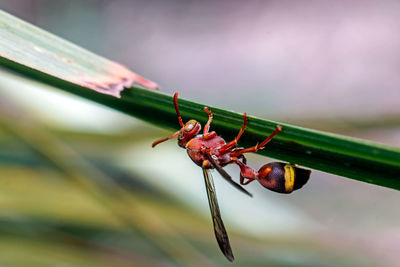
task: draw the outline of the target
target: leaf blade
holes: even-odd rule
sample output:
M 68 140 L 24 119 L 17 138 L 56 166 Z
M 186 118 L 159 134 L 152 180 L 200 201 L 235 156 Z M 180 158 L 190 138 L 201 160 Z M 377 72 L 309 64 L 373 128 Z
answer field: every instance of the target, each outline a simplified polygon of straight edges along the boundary
M 0 10 L 0 56 L 5 60 L 16 62 L 28 68 L 37 70 L 58 78 L 102 93 L 120 97 L 120 93 L 125 87 L 129 87 L 135 83 L 149 89 L 157 89 L 158 87 L 155 83 L 146 79 L 117 63 L 104 58 L 65 40 L 49 33 Z

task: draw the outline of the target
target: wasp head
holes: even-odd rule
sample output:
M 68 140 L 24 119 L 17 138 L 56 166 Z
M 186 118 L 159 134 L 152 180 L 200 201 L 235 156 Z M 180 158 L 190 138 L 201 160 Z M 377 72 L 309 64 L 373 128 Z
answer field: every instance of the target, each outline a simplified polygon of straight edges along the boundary
M 188 142 L 200 132 L 201 128 L 201 124 L 195 120 L 190 120 L 186 123 L 184 124 L 181 117 L 179 110 L 177 101 L 178 95 L 178 93 L 174 93 L 174 104 L 179 123 L 182 128 L 169 137 L 158 140 L 154 142 L 153 141 L 152 147 L 154 147 L 160 143 L 171 139 L 177 136 L 178 136 L 178 145 L 182 147 L 185 147 Z
M 188 141 L 195 137 L 200 131 L 201 129 L 201 124 L 195 120 L 189 120 L 179 132 L 178 139 L 178 145 L 182 147 L 185 147 Z

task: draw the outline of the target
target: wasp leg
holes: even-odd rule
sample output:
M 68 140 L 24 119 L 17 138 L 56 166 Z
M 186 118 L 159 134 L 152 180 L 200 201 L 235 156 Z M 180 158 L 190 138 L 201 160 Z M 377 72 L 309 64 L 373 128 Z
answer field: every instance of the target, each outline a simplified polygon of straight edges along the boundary
M 216 132 L 212 131 L 213 132 L 209 132 L 211 122 L 212 122 L 213 117 L 212 112 L 207 108 L 209 107 L 205 107 L 204 109 L 205 111 L 209 116 L 208 120 L 204 128 L 203 133 L 203 138 L 206 140 L 210 139 L 216 136 Z
M 264 149 L 265 145 L 271 141 L 273 137 L 282 131 L 282 127 L 278 125 L 273 133 L 270 134 L 262 143 L 258 144 L 253 147 L 248 148 L 244 149 L 240 149 L 233 151 L 232 150 L 231 156 L 233 157 L 237 157 L 243 154 L 252 152 L 256 152 L 260 149 Z
M 229 151 L 236 146 L 242 134 L 243 134 L 247 124 L 247 115 L 245 112 L 243 115 L 243 124 L 237 136 L 234 140 L 229 142 L 219 149 L 220 153 L 225 153 Z
M 204 135 L 205 137 L 208 133 L 210 128 L 210 125 L 212 121 L 213 117 L 212 112 L 207 108 L 209 107 L 205 107 L 204 109 L 205 111 L 209 116 L 208 120 L 204 128 Z

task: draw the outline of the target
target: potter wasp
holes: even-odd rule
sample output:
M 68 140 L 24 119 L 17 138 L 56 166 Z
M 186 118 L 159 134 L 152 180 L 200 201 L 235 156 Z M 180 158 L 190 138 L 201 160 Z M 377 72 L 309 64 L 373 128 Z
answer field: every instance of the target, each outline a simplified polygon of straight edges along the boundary
M 236 188 L 247 195 L 252 196 L 242 185 L 246 185 L 256 180 L 264 187 L 275 192 L 287 194 L 302 187 L 308 181 L 311 171 L 292 164 L 280 162 L 273 162 L 263 165 L 258 171 L 248 166 L 244 154 L 257 151 L 264 148 L 275 136 L 282 131 L 282 127 L 278 125 L 274 131 L 263 141 L 250 148 L 240 148 L 237 146 L 240 138 L 244 132 L 247 124 L 247 114 L 243 113 L 243 124 L 236 138 L 228 143 L 214 131 L 210 131 L 210 127 L 213 117 L 212 113 L 207 107 L 203 108 L 208 115 L 208 120 L 203 130 L 203 134 L 200 134 L 201 128 L 201 124 L 195 120 L 190 120 L 183 124 L 178 105 L 178 94 L 175 92 L 173 101 L 181 129 L 170 136 L 153 142 L 152 148 L 163 142 L 177 137 L 179 146 L 186 149 L 187 153 L 194 163 L 202 168 L 210 208 L 212 217 L 215 235 L 220 248 L 223 253 L 229 261 L 233 261 L 234 259 L 228 236 L 222 220 L 216 196 L 216 192 L 211 174 L 209 169 L 216 169 L 224 179 Z M 240 184 L 236 183 L 231 177 L 223 168 L 223 167 L 229 164 L 237 164 L 240 169 Z

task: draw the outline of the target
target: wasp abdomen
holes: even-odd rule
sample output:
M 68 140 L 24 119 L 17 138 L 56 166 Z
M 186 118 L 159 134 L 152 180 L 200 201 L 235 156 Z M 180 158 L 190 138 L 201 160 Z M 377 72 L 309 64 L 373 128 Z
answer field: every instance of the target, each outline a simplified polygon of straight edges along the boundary
M 289 193 L 300 188 L 308 181 L 311 171 L 294 166 L 290 164 L 278 162 L 274 162 L 263 165 L 258 172 L 257 179 L 263 186 L 273 191 L 280 193 Z

